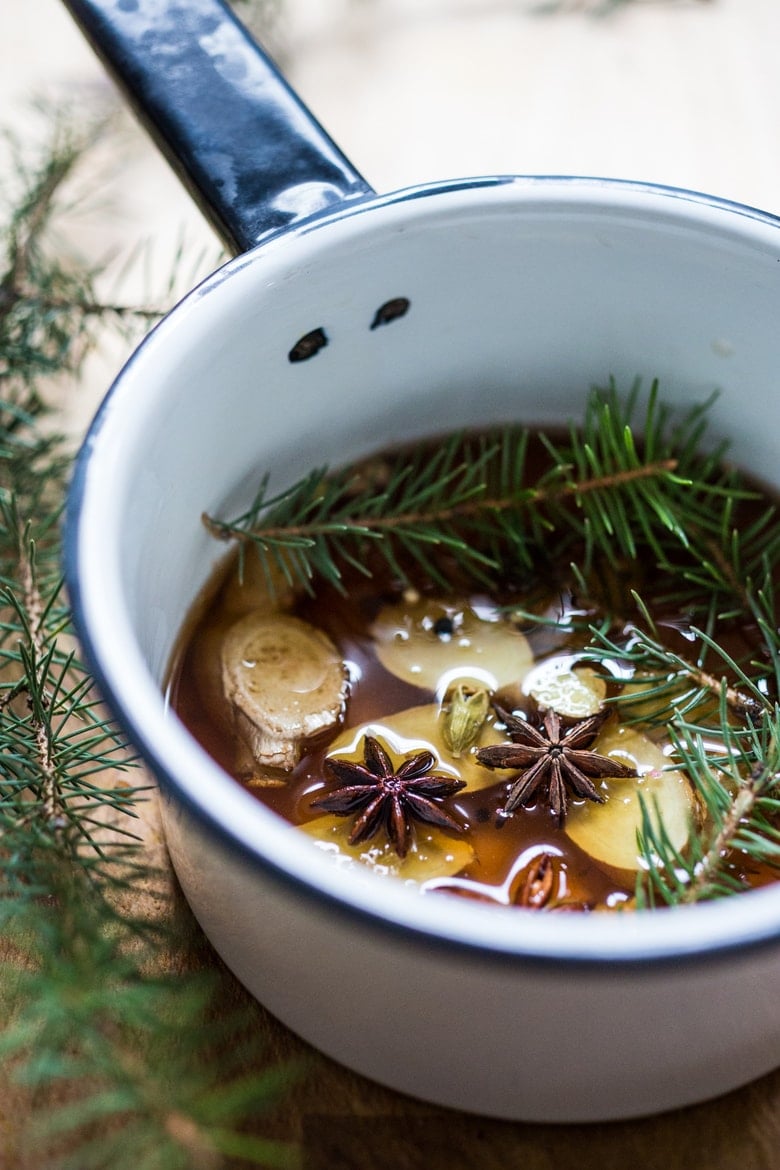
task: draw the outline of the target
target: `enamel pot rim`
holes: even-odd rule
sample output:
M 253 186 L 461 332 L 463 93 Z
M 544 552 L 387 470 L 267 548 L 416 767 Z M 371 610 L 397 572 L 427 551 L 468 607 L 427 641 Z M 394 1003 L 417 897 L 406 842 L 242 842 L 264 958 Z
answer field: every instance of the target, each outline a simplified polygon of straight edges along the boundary
M 183 329 L 204 298 L 219 297 L 223 285 L 249 266 L 283 264 L 289 249 L 304 247 L 317 251 L 318 241 L 361 232 L 407 205 L 411 215 L 439 203 L 487 198 L 498 189 L 519 199 L 555 199 L 603 207 L 605 215 L 624 207 L 658 208 L 688 222 L 719 220 L 778 232 L 778 262 L 780 257 L 780 218 L 750 207 L 685 189 L 624 180 L 569 176 L 489 176 L 419 186 L 338 206 L 277 233 L 253 250 L 230 261 L 186 297 L 150 334 L 133 354 L 108 393 L 88 433 L 76 463 L 67 506 L 65 541 L 65 572 L 77 633 L 98 687 L 130 739 L 160 779 L 164 793 L 272 883 L 280 883 L 300 897 L 320 902 L 325 913 L 359 920 L 361 928 L 396 933 L 406 944 L 450 949 L 454 957 L 488 963 L 551 964 L 561 970 L 581 965 L 625 968 L 741 960 L 751 951 L 780 944 L 780 884 L 710 904 L 629 915 L 524 915 L 519 929 L 518 910 L 477 906 L 458 899 L 421 898 L 400 885 L 367 875 L 364 880 L 333 866 L 220 770 L 166 711 L 162 694 L 133 646 L 129 626 L 111 646 L 94 614 L 99 536 L 94 527 L 94 467 L 102 458 L 104 434 L 132 407 L 132 383 L 176 330 Z

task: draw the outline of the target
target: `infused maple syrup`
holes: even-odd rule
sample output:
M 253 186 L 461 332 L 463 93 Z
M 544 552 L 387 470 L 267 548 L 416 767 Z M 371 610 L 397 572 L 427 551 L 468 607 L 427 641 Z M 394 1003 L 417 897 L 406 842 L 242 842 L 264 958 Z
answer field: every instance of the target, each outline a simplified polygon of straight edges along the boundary
M 607 617 L 624 635 L 638 618 L 636 590 L 645 597 L 649 576 L 658 597 L 672 595 L 674 582 L 647 570 L 641 543 L 636 558 L 617 557 L 590 566 L 590 588 L 564 564 L 506 565 L 489 588 L 469 582 L 451 553 L 441 552 L 450 590 L 405 563 L 402 582 L 380 557 L 369 556 L 364 564 L 340 564 L 340 585 L 316 580 L 310 592 L 277 583 L 273 597 L 253 551 L 228 563 L 186 626 L 169 684 L 170 705 L 213 758 L 281 817 L 305 831 L 339 865 L 365 865 L 431 892 L 444 892 L 484 902 L 556 911 L 629 908 L 643 863 L 635 840 L 643 816 L 660 818 L 673 848 L 686 851 L 705 817 L 700 800 L 663 727 L 625 718 L 613 701 L 627 685 L 653 690 L 629 665 L 603 659 L 595 665 L 583 656 L 595 626 Z M 290 671 L 286 693 L 297 712 L 301 695 L 322 691 L 326 674 L 334 675 L 326 712 L 312 705 L 305 734 L 283 730 L 283 714 L 266 717 L 262 735 L 252 726 L 254 691 L 234 679 L 256 670 L 262 692 L 287 646 L 314 636 L 312 661 Z M 392 796 L 379 805 L 370 791 L 356 797 L 354 788 L 378 771 L 377 751 L 394 777 L 414 764 L 421 775 L 392 814 Z M 690 615 L 662 601 L 652 616 L 670 653 L 686 654 L 690 644 Z M 478 727 L 467 743 L 451 745 L 453 705 L 485 693 Z M 734 881 L 748 887 L 773 879 L 772 870 L 733 850 L 726 868 Z M 741 660 L 751 653 L 757 633 L 748 619 L 729 623 L 723 642 Z M 520 797 L 534 754 L 544 756 L 545 781 Z M 510 747 L 515 766 L 503 768 L 485 763 L 498 744 Z M 547 448 L 537 443 L 530 460 L 535 475 L 543 474 Z M 568 755 L 573 771 L 561 779 L 559 762 L 568 736 L 573 746 Z M 510 732 L 512 718 L 532 727 L 533 742 Z M 383 456 L 367 462 L 359 473 L 375 477 Z M 590 719 L 596 729 L 579 744 L 576 734 Z M 237 650 L 229 663 L 224 649 L 238 631 Z M 245 648 L 262 643 L 265 667 Z M 564 809 L 555 804 L 554 786 L 560 781 Z M 612 776 L 598 760 L 616 761 Z

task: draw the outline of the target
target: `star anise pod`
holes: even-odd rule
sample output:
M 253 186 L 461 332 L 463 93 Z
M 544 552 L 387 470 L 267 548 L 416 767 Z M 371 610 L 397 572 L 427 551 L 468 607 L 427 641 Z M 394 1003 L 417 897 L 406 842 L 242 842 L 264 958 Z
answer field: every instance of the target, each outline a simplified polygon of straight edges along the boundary
M 402 860 L 408 852 L 412 830 L 412 821 L 416 820 L 460 832 L 461 827 L 456 820 L 441 808 L 437 802 L 466 786 L 464 781 L 430 773 L 436 759 L 432 752 L 425 750 L 408 757 L 396 768 L 381 743 L 367 734 L 364 741 L 364 764 L 337 758 L 326 758 L 325 767 L 343 785 L 329 795 L 313 802 L 312 806 L 343 816 L 358 813 L 349 837 L 349 843 L 354 845 L 373 837 L 382 827 Z
M 524 879 L 514 899 L 514 904 L 522 908 L 556 913 L 575 912 L 585 912 L 592 909 L 592 904 L 586 902 L 573 900 L 565 893 L 566 887 L 563 883 L 564 900 L 558 900 L 560 894 L 555 892 L 559 884 L 552 854 L 545 852 L 533 859 L 525 874 Z
M 531 722 L 496 708 L 499 717 L 505 724 L 512 742 L 478 749 L 476 759 L 489 768 L 521 769 L 522 773 L 512 785 L 503 811 L 507 813 L 530 802 L 540 788 L 546 789 L 547 800 L 560 825 L 564 823 L 568 805 L 568 788 L 577 796 L 602 804 L 606 798 L 597 790 L 590 778 L 615 777 L 625 778 L 636 777 L 635 771 L 590 749 L 606 718 L 604 711 L 579 721 L 563 731 L 559 715 L 553 710 L 546 711 L 541 728 L 535 727 Z
M 522 886 L 516 899 L 516 904 L 527 909 L 540 910 L 547 907 L 553 896 L 556 877 L 551 854 L 544 852 L 533 860 L 527 871 Z

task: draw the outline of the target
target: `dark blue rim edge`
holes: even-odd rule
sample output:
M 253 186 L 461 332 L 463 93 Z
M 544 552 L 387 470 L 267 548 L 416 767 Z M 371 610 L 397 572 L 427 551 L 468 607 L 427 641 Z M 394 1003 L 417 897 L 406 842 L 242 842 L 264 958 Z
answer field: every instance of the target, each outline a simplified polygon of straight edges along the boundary
M 571 968 L 609 971 L 690 967 L 729 961 L 735 951 L 755 953 L 776 948 L 780 940 L 780 919 L 773 931 L 752 934 L 733 940 L 659 953 L 655 948 L 625 956 L 586 951 L 558 956 L 523 950 L 521 937 L 516 950 L 438 934 L 387 919 L 370 910 L 346 902 L 271 862 L 259 851 L 236 839 L 227 828 L 215 822 L 203 806 L 181 790 L 174 776 L 158 760 L 143 731 L 126 711 L 103 674 L 88 632 L 78 575 L 78 535 L 89 460 L 117 385 L 149 339 L 181 305 L 212 292 L 237 269 L 250 262 L 268 243 L 287 236 L 304 235 L 325 225 L 381 207 L 447 193 L 515 184 L 526 187 L 569 184 L 658 195 L 743 216 L 780 230 L 780 217 L 741 203 L 689 189 L 638 180 L 547 174 L 543 175 L 501 175 L 438 181 L 360 200 L 323 211 L 268 236 L 256 248 L 229 261 L 186 295 L 152 330 L 128 358 L 106 394 L 86 434 L 74 464 L 66 503 L 63 538 L 63 568 L 74 624 L 85 663 L 117 723 L 160 782 L 163 798 L 174 800 L 219 842 L 238 852 L 288 893 L 293 892 L 339 916 L 381 935 L 394 935 L 403 945 L 420 944 L 433 951 L 446 951 L 472 962 L 534 967 L 562 973 Z M 677 913 L 663 909 L 649 913 Z

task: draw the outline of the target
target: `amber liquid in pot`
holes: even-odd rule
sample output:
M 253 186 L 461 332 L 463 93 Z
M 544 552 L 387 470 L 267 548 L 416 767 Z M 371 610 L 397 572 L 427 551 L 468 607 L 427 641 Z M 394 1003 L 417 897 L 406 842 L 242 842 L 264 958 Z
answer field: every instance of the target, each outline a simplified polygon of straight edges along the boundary
M 551 859 L 553 878 L 549 908 L 559 910 L 614 909 L 629 905 L 634 891 L 632 873 L 601 866 L 573 842 L 542 801 L 502 816 L 510 782 L 498 771 L 491 786 L 457 794 L 447 802 L 474 850 L 473 860 L 453 877 L 434 878 L 424 889 L 503 905 L 523 904 L 530 871 L 545 856 Z M 411 685 L 385 669 L 375 652 L 370 628 L 384 602 L 396 602 L 403 591 L 378 560 L 370 580 L 345 566 L 343 594 L 328 584 L 317 587 L 314 596 L 298 595 L 289 611 L 328 634 L 347 664 L 352 681 L 345 722 L 340 729 L 381 722 L 395 713 L 436 700 L 433 692 Z M 268 604 L 261 589 L 237 584 L 237 558 L 233 558 L 209 586 L 185 623 L 167 689 L 171 707 L 208 753 L 227 772 L 244 782 L 236 766 L 235 731 L 221 690 L 220 644 L 230 626 L 254 606 Z M 249 785 L 255 796 L 292 825 L 303 825 L 323 815 L 312 803 L 335 785 L 327 779 L 323 762 L 333 736 L 309 749 L 291 774 L 278 774 L 271 785 Z M 521 583 L 501 582 L 489 600 L 502 605 L 521 604 L 528 610 L 529 591 L 536 606 L 555 614 L 565 630 L 568 610 L 577 611 L 578 601 L 560 581 L 553 589 L 527 579 Z M 536 658 L 555 653 L 572 653 L 582 644 L 581 635 L 573 636 L 545 626 L 526 626 L 524 632 Z M 626 593 L 642 580 L 641 564 L 605 566 L 602 586 L 605 594 Z M 746 885 L 755 886 L 774 880 L 777 875 L 737 854 L 731 858 L 731 869 Z M 685 614 L 654 614 L 663 624 L 669 648 L 685 653 Z M 755 636 L 747 625 L 729 631 L 729 645 L 734 652 Z M 421 583 L 421 591 L 439 597 L 442 591 Z M 533 458 L 540 468 L 544 461 L 539 449 Z M 484 596 L 484 590 L 472 591 L 471 601 Z M 526 713 L 539 715 L 530 703 Z

